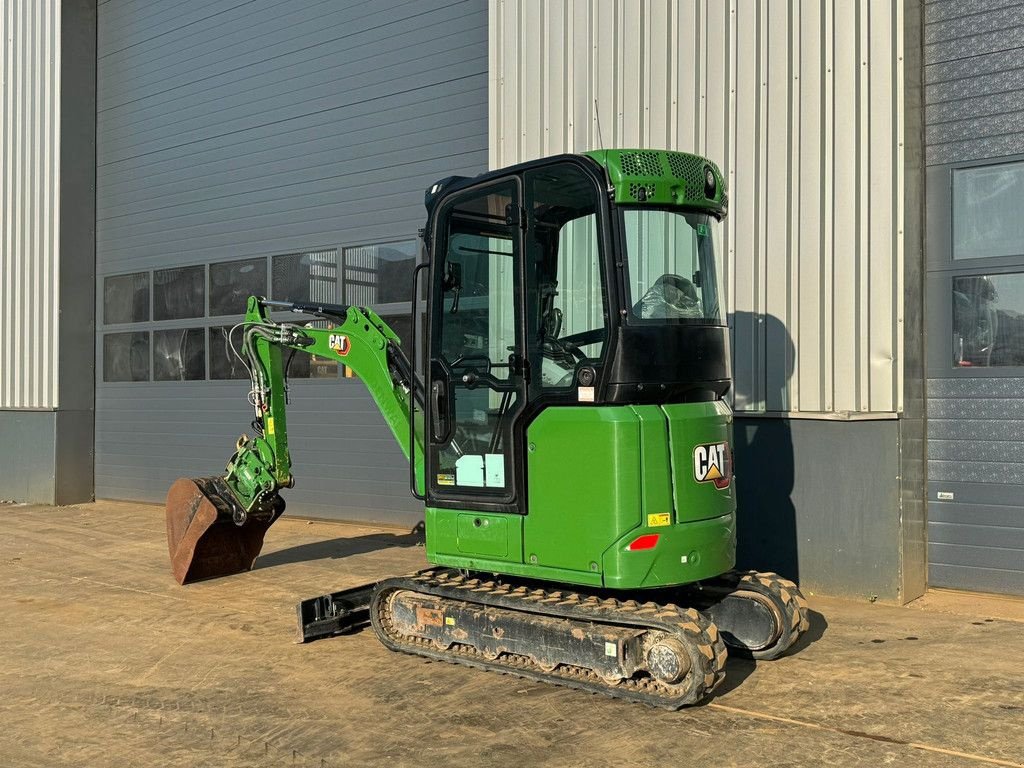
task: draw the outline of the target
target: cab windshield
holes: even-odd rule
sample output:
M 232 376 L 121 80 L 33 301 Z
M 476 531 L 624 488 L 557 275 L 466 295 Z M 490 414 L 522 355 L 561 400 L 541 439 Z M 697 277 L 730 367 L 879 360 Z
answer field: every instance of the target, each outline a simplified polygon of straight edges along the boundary
M 719 221 L 711 214 L 645 207 L 621 209 L 621 222 L 626 253 L 626 286 L 630 322 L 648 322 L 690 320 L 710 324 L 722 324 L 722 295 L 719 281 L 721 253 L 718 244 Z

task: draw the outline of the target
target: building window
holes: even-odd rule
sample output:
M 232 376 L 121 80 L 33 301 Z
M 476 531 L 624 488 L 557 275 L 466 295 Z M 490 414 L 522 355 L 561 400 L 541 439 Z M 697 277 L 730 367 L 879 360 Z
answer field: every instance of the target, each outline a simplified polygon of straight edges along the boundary
M 1024 193 L 1024 161 L 953 170 L 952 180 L 953 232 L 953 260 L 1015 256 L 1024 255 Z
M 272 295 L 274 299 L 286 301 L 337 303 L 339 294 L 338 275 L 338 255 L 335 249 L 277 256 L 272 257 Z M 339 367 L 336 360 L 299 353 L 292 355 L 286 351 L 285 360 L 289 379 L 337 378 Z M 307 324 L 312 327 L 328 327 L 327 321 L 312 321 Z
M 203 328 L 157 330 L 153 331 L 153 377 L 155 381 L 180 381 L 205 379 L 205 334 Z
M 248 371 L 230 346 L 241 347 L 243 320 L 249 295 L 269 296 L 277 300 L 352 304 L 371 307 L 396 331 L 406 349 L 410 343 L 411 320 L 409 307 L 411 276 L 418 257 L 418 241 L 373 244 L 345 249 L 341 264 L 337 248 L 227 261 L 105 277 L 103 285 L 103 325 L 146 324 L 132 332 L 103 332 L 103 381 L 176 381 L 249 379 Z M 336 378 L 340 369 L 337 360 L 284 351 L 289 379 Z M 288 314 L 285 320 L 315 328 L 329 328 L 330 322 Z
M 244 364 L 232 349 L 231 342 L 237 346 L 240 342 L 240 335 L 241 329 L 235 330 L 233 340 L 230 336 L 233 326 L 226 325 L 208 327 L 209 375 L 210 380 L 249 379 L 249 374 Z
M 229 345 L 229 333 L 243 318 L 250 295 L 272 295 L 285 300 L 337 302 L 340 295 L 338 253 L 334 248 L 312 252 L 235 260 L 105 277 L 103 285 L 103 325 L 147 324 L 142 331 L 103 334 L 103 381 L 175 381 L 248 379 L 248 371 Z M 286 353 L 290 378 L 332 378 L 338 375 L 337 361 Z M 189 327 L 166 328 L 174 320 L 191 320 Z M 310 320 L 310 327 L 327 327 L 327 322 Z M 236 347 L 242 342 L 240 329 L 233 334 Z M 203 323 L 206 317 L 220 319 L 216 324 Z M 289 315 L 288 322 L 298 321 L 297 316 Z
M 173 320 L 204 317 L 205 311 L 205 269 L 202 265 L 161 270 L 153 272 L 153 319 L 157 321 L 166 320 Z
M 1024 273 L 1011 273 L 954 277 L 952 281 L 953 363 L 955 367 L 1024 366 Z
M 411 282 L 418 251 L 417 240 L 393 243 L 374 244 L 344 249 L 344 270 L 345 302 L 359 306 L 375 306 L 398 303 L 408 304 L 411 298 Z
M 344 300 L 347 304 L 372 308 L 399 336 L 403 350 L 408 351 L 412 342 L 411 331 L 413 324 L 410 312 L 413 271 L 418 261 L 418 240 L 372 244 L 343 249 L 344 275 Z M 424 335 L 419 335 L 421 346 Z
M 338 267 L 336 250 L 274 256 L 272 260 L 273 299 L 288 301 L 313 301 L 331 303 L 338 303 Z
M 216 263 L 209 264 L 209 316 L 237 315 L 246 312 L 247 301 L 250 296 L 267 296 L 267 266 L 265 257 Z
M 150 315 L 149 272 L 134 273 L 104 278 L 103 305 L 103 322 L 107 325 L 148 321 Z
M 108 333 L 103 335 L 103 379 L 107 382 L 148 381 L 150 364 L 149 331 L 138 331 L 136 332 Z

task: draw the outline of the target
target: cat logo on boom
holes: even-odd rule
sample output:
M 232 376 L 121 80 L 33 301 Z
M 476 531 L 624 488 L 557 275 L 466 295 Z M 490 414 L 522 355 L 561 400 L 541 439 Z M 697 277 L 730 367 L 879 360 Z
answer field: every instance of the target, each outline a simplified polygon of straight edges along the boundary
M 719 489 L 724 489 L 728 487 L 731 481 L 731 463 L 728 442 L 698 445 L 694 448 L 693 457 L 694 476 L 697 482 L 711 482 Z
M 328 340 L 330 349 L 343 358 L 347 355 L 350 349 L 350 342 L 347 336 L 340 334 L 330 334 Z

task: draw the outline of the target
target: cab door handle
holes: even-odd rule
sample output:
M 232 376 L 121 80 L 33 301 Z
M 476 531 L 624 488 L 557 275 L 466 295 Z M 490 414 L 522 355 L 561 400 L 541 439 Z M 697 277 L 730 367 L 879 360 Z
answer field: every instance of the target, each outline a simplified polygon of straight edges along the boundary
M 434 380 L 431 385 L 430 407 L 431 413 L 431 428 L 432 438 L 435 443 L 447 443 L 450 437 L 451 427 L 449 412 L 448 392 L 447 383 L 443 380 Z

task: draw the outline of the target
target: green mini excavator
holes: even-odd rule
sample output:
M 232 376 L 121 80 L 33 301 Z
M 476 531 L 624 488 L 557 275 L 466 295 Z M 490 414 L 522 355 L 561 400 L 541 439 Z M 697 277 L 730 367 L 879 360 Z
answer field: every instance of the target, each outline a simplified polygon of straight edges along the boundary
M 472 177 L 447 177 L 427 189 L 423 254 L 410 284 L 413 318 L 425 294 L 427 331 L 406 345 L 370 308 L 250 297 L 245 318 L 231 335 L 251 376 L 252 434 L 241 437 L 222 477 L 177 480 L 167 496 L 167 532 L 173 572 L 180 584 L 251 569 L 267 530 L 285 509 L 279 490 L 293 486 L 286 417 L 287 369 L 295 353 L 335 360 L 364 382 L 409 461 L 411 493 L 423 503 L 428 570 L 302 601 L 298 606 L 300 639 L 307 640 L 368 624 L 390 649 L 676 709 L 700 701 L 723 680 L 727 652 L 768 660 L 784 654 L 808 627 L 807 606 L 796 585 L 772 573 L 734 572 L 736 543 L 728 334 L 722 303 L 723 255 L 717 234 L 728 205 L 723 175 L 709 159 L 682 152 L 620 149 L 551 157 Z

